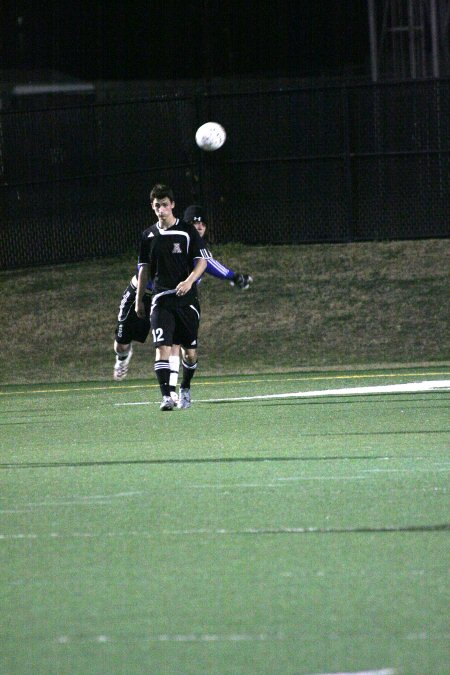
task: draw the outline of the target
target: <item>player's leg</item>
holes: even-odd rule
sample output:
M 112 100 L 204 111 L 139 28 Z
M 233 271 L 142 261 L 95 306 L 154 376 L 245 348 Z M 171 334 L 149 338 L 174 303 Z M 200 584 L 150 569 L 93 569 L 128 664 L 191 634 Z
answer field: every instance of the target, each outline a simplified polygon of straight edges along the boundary
M 162 346 L 157 348 L 156 347 L 155 360 L 155 371 L 162 396 L 162 401 L 160 407 L 161 410 L 173 410 L 175 406 L 175 401 L 171 395 L 170 384 L 170 366 L 169 361 L 171 350 L 171 346 Z
M 113 376 L 116 381 L 122 380 L 127 376 L 129 364 L 133 353 L 131 342 L 132 340 L 130 329 L 130 313 L 134 310 L 133 306 L 135 301 L 136 289 L 130 284 L 124 292 L 120 303 L 115 334 L 114 349 L 116 356 L 114 367 Z
M 180 345 L 174 344 L 171 349 L 171 352 L 169 358 L 170 375 L 169 380 L 170 390 L 170 394 L 175 403 L 179 402 L 178 401 L 178 395 L 176 391 L 178 380 L 180 365 Z
M 185 409 L 191 406 L 191 381 L 197 368 L 198 358 L 198 354 L 197 349 L 191 349 L 182 349 L 182 379 L 180 387 L 178 406 L 181 409 Z
M 127 376 L 129 365 L 133 352 L 132 344 L 128 343 L 124 344 L 117 341 L 117 338 L 114 343 L 114 350 L 116 354 L 113 375 L 114 380 L 119 381 L 123 380 Z
M 136 287 L 131 283 L 125 291 L 121 300 L 115 334 L 114 349 L 116 356 L 113 375 L 114 379 L 118 381 L 122 380 L 127 376 L 130 361 L 133 353 L 132 342 L 134 341 L 145 342 L 150 329 L 150 320 L 137 317 L 134 306 L 136 293 Z M 150 307 L 150 295 L 144 295 L 144 302 L 148 315 Z
M 176 318 L 177 319 L 175 336 L 182 346 L 182 380 L 180 386 L 178 408 L 183 409 L 189 408 L 191 404 L 191 381 L 197 368 L 198 355 L 197 348 L 197 342 L 200 319 L 200 309 L 197 303 L 184 307 L 178 308 Z
M 153 305 L 151 313 L 151 327 L 155 352 L 155 361 L 154 368 L 162 396 L 161 410 L 174 410 L 175 404 L 170 394 L 170 363 L 169 361 L 172 349 L 174 324 L 175 324 L 174 317 L 169 309 L 157 305 Z

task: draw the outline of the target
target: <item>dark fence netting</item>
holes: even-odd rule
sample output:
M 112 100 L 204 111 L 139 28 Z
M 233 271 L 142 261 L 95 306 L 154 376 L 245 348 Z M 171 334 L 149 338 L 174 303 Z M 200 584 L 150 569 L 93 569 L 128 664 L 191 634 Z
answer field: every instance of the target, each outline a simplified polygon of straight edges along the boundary
M 233 93 L 198 91 L 192 94 L 156 96 L 119 102 L 94 102 L 29 109 L 5 109 L 0 112 L 0 197 L 1 201 L 0 262 L 1 269 L 66 262 L 124 253 L 136 247 L 140 232 L 154 220 L 147 195 L 155 182 L 167 182 L 175 191 L 178 216 L 190 202 L 203 203 L 208 213 L 210 234 L 215 242 L 237 241 L 252 244 L 279 244 L 443 237 L 449 236 L 450 146 L 450 83 L 447 79 L 383 84 L 339 84 Z M 208 120 L 219 121 L 227 130 L 227 142 L 218 152 L 206 153 L 197 148 L 194 139 L 196 127 Z

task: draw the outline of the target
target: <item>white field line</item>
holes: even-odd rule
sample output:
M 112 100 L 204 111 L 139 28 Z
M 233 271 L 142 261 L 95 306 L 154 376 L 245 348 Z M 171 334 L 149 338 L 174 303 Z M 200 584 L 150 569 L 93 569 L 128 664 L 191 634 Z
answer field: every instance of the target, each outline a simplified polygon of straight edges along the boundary
M 93 532 L 72 532 L 68 533 L 60 532 L 30 533 L 0 534 L 0 541 L 31 540 L 45 540 L 52 539 L 56 540 L 79 539 L 113 539 L 132 538 L 149 539 L 164 536 L 196 536 L 200 535 L 215 536 L 255 535 L 272 534 L 322 534 L 357 533 L 365 531 L 396 532 L 400 527 L 386 525 L 372 528 L 368 527 L 341 528 L 329 527 L 298 527 L 288 526 L 260 527 L 248 527 L 240 529 L 214 528 L 203 528 L 167 529 L 146 531 L 140 530 Z
M 362 470 L 362 475 L 324 476 L 301 476 L 279 477 L 273 479 L 277 482 L 259 483 L 232 483 L 178 484 L 173 488 L 173 492 L 178 492 L 182 489 L 191 490 L 206 490 L 227 491 L 226 494 L 233 490 L 250 489 L 283 489 L 290 487 L 289 483 L 315 481 L 339 481 L 366 480 L 372 477 L 368 474 L 389 473 L 405 473 L 409 474 L 417 472 L 430 473 L 449 472 L 448 468 L 423 469 L 419 468 L 407 468 L 409 469 Z M 77 500 L 19 504 L 10 508 L 0 509 L 0 515 L 23 513 L 32 513 L 41 507 L 63 506 L 97 506 L 110 505 L 114 502 L 109 499 L 97 497 L 92 497 L 93 502 L 87 497 L 81 501 Z M 447 493 L 447 489 L 434 487 L 428 489 L 438 492 Z M 168 489 L 165 485 L 162 489 L 167 493 Z M 138 492 L 129 494 L 146 494 Z
M 8 509 L 0 509 L 0 514 L 11 513 L 21 513 L 32 512 L 36 507 L 59 506 L 68 506 L 72 505 L 81 506 L 93 506 L 111 504 L 112 500 L 138 496 L 145 494 L 145 491 L 134 491 L 130 492 L 124 492 L 102 495 L 91 495 L 81 496 L 75 495 L 69 498 L 57 500 L 36 502 L 29 502 L 22 504 L 17 504 L 14 508 Z
M 366 480 L 381 473 L 433 473 L 448 472 L 448 463 L 435 463 L 432 467 L 426 468 L 416 467 L 393 469 L 362 469 L 360 474 L 353 475 L 331 476 L 327 475 L 309 476 L 304 475 L 283 477 L 274 477 L 273 482 L 263 483 L 256 482 L 188 484 L 177 483 L 172 489 L 177 492 L 181 489 L 194 490 L 221 490 L 252 489 L 285 488 L 292 482 Z M 65 506 L 87 506 L 110 505 L 113 498 L 134 496 L 148 494 L 144 491 L 118 493 L 109 495 L 98 495 L 86 496 L 64 500 L 32 502 L 14 505 L 9 508 L 0 509 L 0 514 L 31 513 L 36 509 L 40 507 Z M 432 488 L 436 491 L 446 492 L 446 488 Z M 162 487 L 167 493 L 168 486 Z
M 187 484 L 183 487 L 187 489 L 224 489 L 228 490 L 238 488 L 275 488 L 284 487 L 286 483 L 302 481 L 335 481 L 358 480 L 366 480 L 375 476 L 381 473 L 404 473 L 408 474 L 417 473 L 445 473 L 449 471 L 448 464 L 437 464 L 437 468 L 423 468 L 419 467 L 392 469 L 377 469 L 367 470 L 361 469 L 361 473 L 353 475 L 332 476 L 326 475 L 308 476 L 302 475 L 298 476 L 280 477 L 274 477 L 273 482 L 263 483 L 254 482 L 236 483 L 223 483 Z M 182 484 L 177 484 L 177 489 L 183 489 Z
M 232 402 L 255 400 L 280 399 L 291 398 L 312 398 L 326 396 L 348 396 L 372 394 L 397 393 L 413 393 L 429 391 L 450 390 L 450 380 L 433 380 L 427 381 L 390 385 L 369 386 L 298 392 L 235 397 L 212 399 L 192 399 L 196 403 L 209 403 Z M 150 400 L 143 402 L 136 402 L 116 403 L 115 406 L 143 405 L 151 404 Z
M 449 470 L 448 466 L 444 464 L 441 468 L 421 468 L 387 469 L 377 469 L 367 470 L 361 469 L 361 475 L 331 476 L 303 476 L 281 477 L 275 478 L 276 481 L 284 481 L 282 482 L 309 480 L 362 480 L 371 477 L 375 474 L 386 473 L 414 473 L 418 472 L 423 473 L 431 473 L 448 472 Z M 231 485 L 224 487 L 232 487 Z
M 316 675 L 394 675 L 397 671 L 391 668 L 384 668 L 379 670 L 358 671 L 342 672 L 325 673 L 315 674 Z
M 244 642 L 277 641 L 285 639 L 283 635 L 279 633 L 271 635 L 266 633 L 252 634 L 238 634 L 240 633 L 226 635 L 216 634 L 161 634 L 142 636 L 139 641 L 154 642 Z M 105 635 L 99 635 L 89 638 L 85 638 L 81 641 L 88 641 L 102 643 L 113 642 L 117 641 L 113 637 Z M 79 642 L 80 638 L 72 638 L 66 635 L 56 637 L 56 642 L 60 644 L 67 644 L 71 642 Z
M 158 389 L 159 385 L 156 383 L 150 384 L 146 382 L 133 385 L 128 382 L 124 384 L 115 383 L 101 386 L 68 387 L 61 389 L 30 389 L 15 391 L 0 391 L 0 396 L 9 396 L 60 393 L 83 392 L 97 391 L 101 390 L 118 391 L 125 389 Z M 415 372 L 409 373 L 371 373 L 369 376 L 366 372 L 360 373 L 354 373 L 331 375 L 313 375 L 299 372 L 297 377 L 279 378 L 271 378 L 271 382 L 290 381 L 346 380 L 366 379 L 369 377 L 373 379 L 388 378 L 395 378 L 409 376 L 414 377 L 419 375 Z M 226 384 L 249 384 L 249 379 L 237 380 L 228 380 Z M 209 381 L 201 383 L 205 386 L 215 386 L 225 384 L 225 382 Z M 428 375 L 448 375 L 448 370 L 441 371 L 429 372 Z M 253 379 L 250 383 L 266 383 L 267 379 Z M 413 364 L 407 367 L 414 368 Z M 340 372 L 339 369 L 335 372 Z
M 51 501 L 33 502 L 28 502 L 22 506 L 41 506 L 54 505 L 77 504 L 84 504 L 94 500 L 94 504 L 99 501 L 128 497 L 132 497 L 146 493 L 143 491 L 132 491 L 130 492 L 123 492 L 101 495 L 74 495 L 68 499 L 64 499 Z

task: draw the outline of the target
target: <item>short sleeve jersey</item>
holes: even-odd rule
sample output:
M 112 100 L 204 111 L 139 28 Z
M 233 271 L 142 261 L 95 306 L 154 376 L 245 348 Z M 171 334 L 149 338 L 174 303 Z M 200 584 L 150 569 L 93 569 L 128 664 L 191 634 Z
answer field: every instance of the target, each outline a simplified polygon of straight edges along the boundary
M 195 259 L 202 258 L 209 260 L 213 257 L 194 226 L 181 220 L 177 219 L 174 225 L 166 230 L 161 228 L 158 223 L 151 226 L 142 233 L 139 252 L 138 263 L 149 265 L 149 278 L 152 282 L 155 294 L 164 293 L 175 289 L 177 285 L 188 277 L 195 267 Z M 197 295 L 195 283 L 191 289 L 183 298 L 186 302 Z

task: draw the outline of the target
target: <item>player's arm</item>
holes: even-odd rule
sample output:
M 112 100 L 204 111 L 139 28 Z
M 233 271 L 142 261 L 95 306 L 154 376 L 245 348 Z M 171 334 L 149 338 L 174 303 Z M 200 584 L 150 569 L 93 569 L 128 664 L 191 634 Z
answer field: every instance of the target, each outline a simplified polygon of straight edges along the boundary
M 214 259 L 209 259 L 207 262 L 207 266 L 206 273 L 207 273 L 217 278 L 222 279 L 229 280 L 231 285 L 243 290 L 248 288 L 253 279 L 250 275 L 236 272 Z
M 207 261 L 204 257 L 200 257 L 196 259 L 196 263 L 194 269 L 186 279 L 178 284 L 176 288 L 176 295 L 184 295 L 190 290 L 192 286 L 204 273 L 206 269 L 207 265 Z
M 145 230 L 142 234 L 139 248 L 138 261 L 137 288 L 135 302 L 135 309 L 136 313 L 139 318 L 145 318 L 145 308 L 143 300 L 144 294 L 149 281 L 149 265 L 150 261 L 149 254 L 149 238 L 147 235 L 148 230 Z
M 207 265 L 207 260 L 212 259 L 212 255 L 208 248 L 206 248 L 204 243 L 194 226 L 190 226 L 190 232 L 192 244 L 192 249 L 191 258 L 193 265 L 193 269 L 187 278 L 176 286 L 176 295 L 183 295 L 190 291 L 193 284 L 197 282 L 204 273 Z
M 131 281 L 131 283 L 136 289 L 138 284 L 138 279 L 140 266 L 138 265 L 136 273 L 133 277 Z M 147 291 L 152 291 L 153 289 L 153 284 L 151 280 L 149 278 L 147 285 Z
M 139 269 L 135 305 L 135 309 L 137 316 L 141 318 L 145 318 L 145 308 L 143 300 L 144 293 L 147 287 L 148 281 L 148 264 L 141 264 Z
M 207 262 L 206 273 L 210 275 L 220 279 L 224 279 L 233 280 L 235 275 L 234 271 L 226 266 L 215 259 L 208 259 Z

